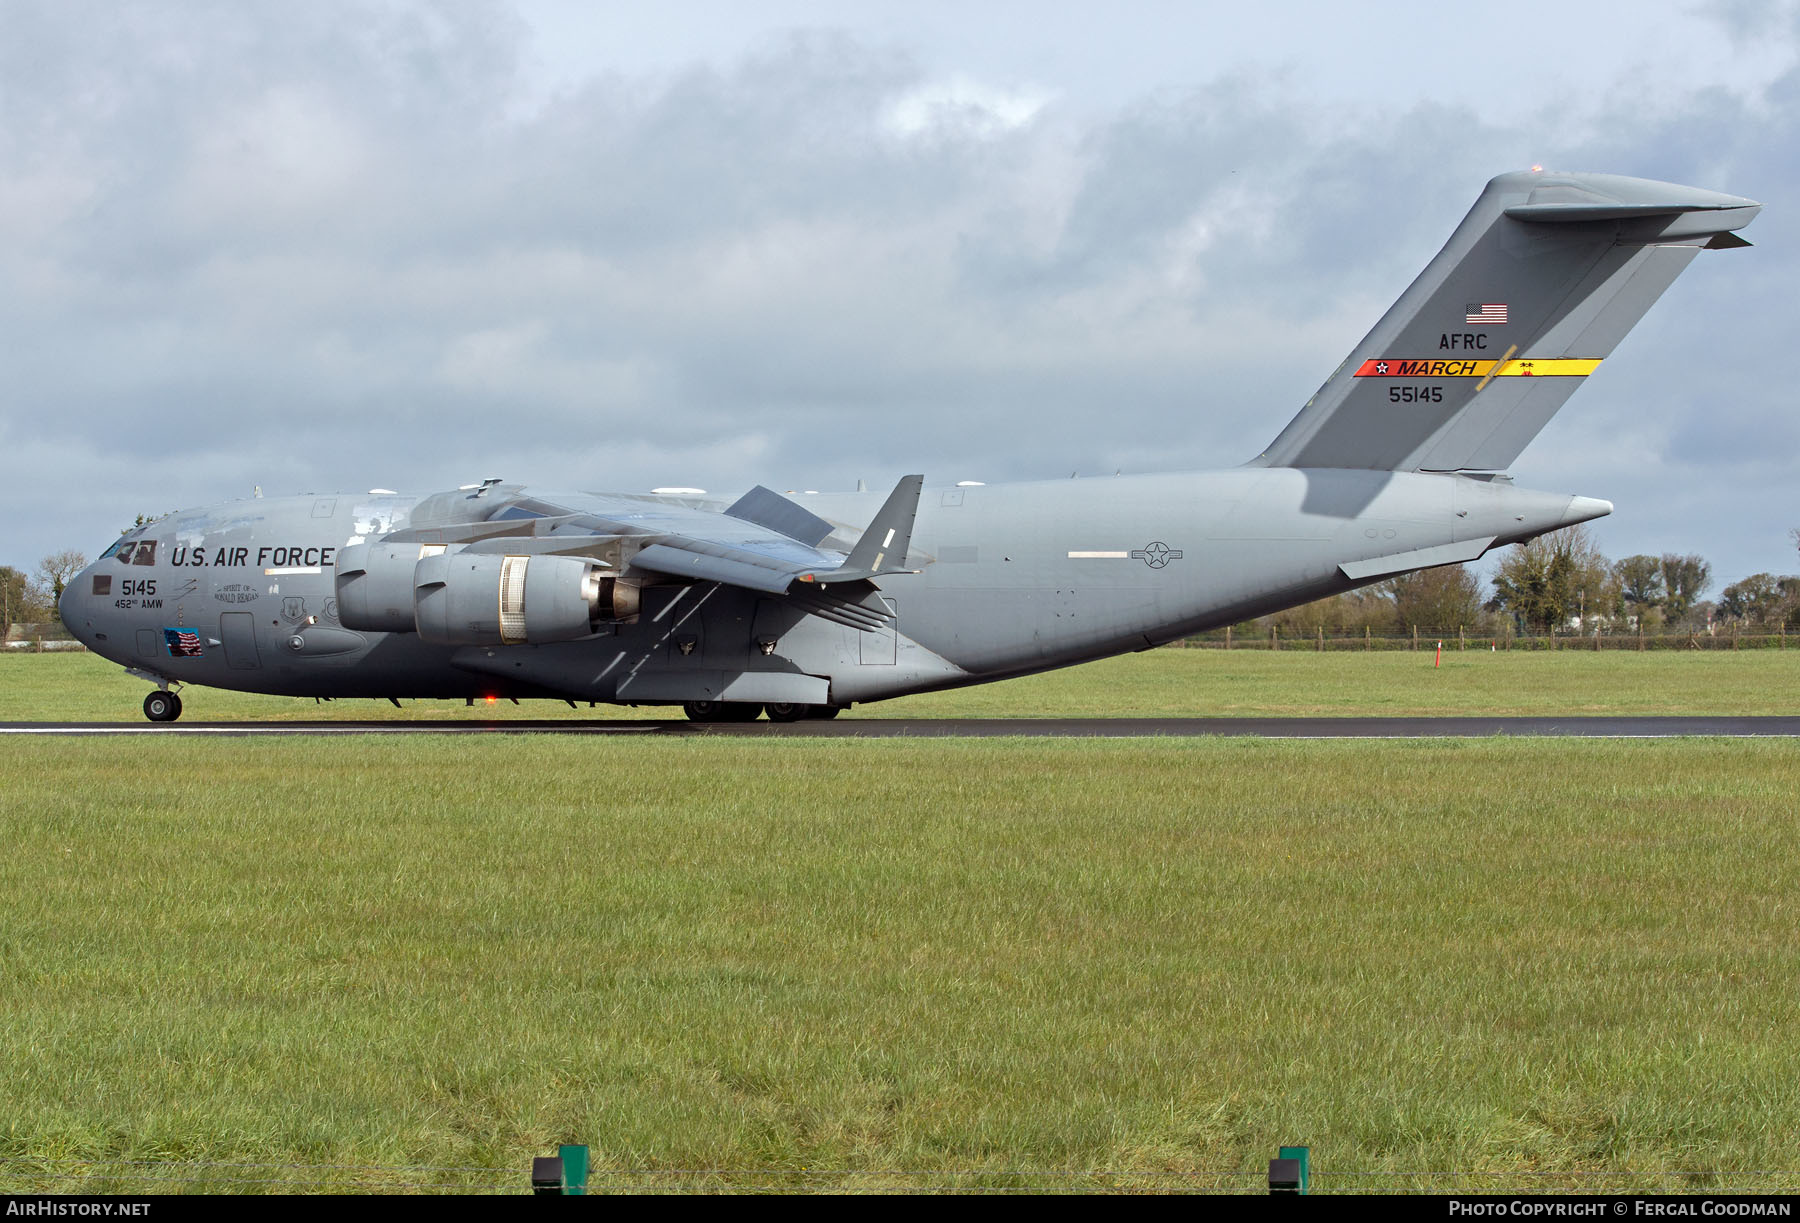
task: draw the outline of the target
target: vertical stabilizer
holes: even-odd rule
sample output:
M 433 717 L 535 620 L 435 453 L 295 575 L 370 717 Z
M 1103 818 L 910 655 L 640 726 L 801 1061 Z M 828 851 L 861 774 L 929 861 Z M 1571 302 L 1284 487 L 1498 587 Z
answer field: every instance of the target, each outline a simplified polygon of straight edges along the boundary
M 1532 171 L 1506 174 L 1492 179 L 1447 244 L 1256 462 L 1268 466 L 1444 471 L 1504 471 L 1701 248 L 1749 245 L 1732 232 L 1751 222 L 1761 205 L 1747 199 L 1656 181 L 1601 174 L 1555 174 Z

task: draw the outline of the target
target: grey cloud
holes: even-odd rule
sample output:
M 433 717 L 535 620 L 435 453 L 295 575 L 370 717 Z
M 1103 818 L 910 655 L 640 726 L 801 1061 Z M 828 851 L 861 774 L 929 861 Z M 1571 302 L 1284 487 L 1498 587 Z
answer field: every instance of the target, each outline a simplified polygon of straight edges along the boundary
M 934 128 L 901 131 L 890 120 L 894 102 L 935 79 L 909 55 L 825 31 L 776 40 L 736 62 L 651 79 L 608 73 L 564 94 L 534 95 L 517 22 L 502 5 L 116 8 L 10 4 L 0 14 L 0 225 L 30 238 L 0 248 L 0 311 L 10 376 L 0 442 L 35 459 L 24 476 L 35 505 L 11 530 L 13 561 L 102 536 L 134 513 L 264 488 L 431 487 L 483 475 L 580 486 L 834 487 L 922 468 L 937 477 L 999 479 L 1231 464 L 1256 454 L 1435 250 L 1487 175 L 1518 166 L 1537 136 L 1446 105 L 1323 116 L 1276 87 L 1229 77 L 1091 117 L 1051 103 L 1024 117 L 947 112 Z M 1783 367 L 1789 221 L 1774 207 L 1752 235 L 1768 245 L 1692 272 L 1520 466 L 1621 502 L 1672 478 L 1705 482 L 1734 463 L 1729 437 L 1783 409 L 1768 372 Z M 1722 92 L 1633 107 L 1628 84 L 1615 111 L 1543 117 L 1566 164 L 1685 179 L 1775 199 L 1794 185 L 1795 110 L 1785 82 L 1755 118 Z M 1583 429 L 1631 433 L 1648 463 L 1611 467 L 1562 450 Z M 1706 428 L 1666 388 L 1692 386 L 1707 353 L 1727 349 L 1741 373 L 1707 382 Z M 103 482 L 66 510 L 59 495 L 86 470 Z

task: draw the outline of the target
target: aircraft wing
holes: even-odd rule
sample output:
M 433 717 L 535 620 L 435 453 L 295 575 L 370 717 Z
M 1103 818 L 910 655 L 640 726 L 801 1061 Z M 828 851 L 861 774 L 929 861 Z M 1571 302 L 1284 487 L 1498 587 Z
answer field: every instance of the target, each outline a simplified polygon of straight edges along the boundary
M 904 565 L 923 477 L 903 477 L 847 557 L 818 547 L 832 533 L 832 525 L 776 492 L 759 486 L 722 512 L 678 502 L 596 494 L 559 495 L 554 505 L 538 504 L 565 517 L 555 533 L 580 532 L 619 537 L 636 545 L 625 568 L 681 579 L 716 582 L 777 595 L 788 594 L 797 582 L 813 588 L 868 582 L 885 574 L 908 572 Z

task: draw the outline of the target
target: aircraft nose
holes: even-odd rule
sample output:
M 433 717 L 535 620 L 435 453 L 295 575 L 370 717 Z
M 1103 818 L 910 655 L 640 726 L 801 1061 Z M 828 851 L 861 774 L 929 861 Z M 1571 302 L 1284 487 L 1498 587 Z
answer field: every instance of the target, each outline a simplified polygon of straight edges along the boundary
M 58 612 L 64 628 L 85 645 L 92 646 L 91 631 L 87 623 L 86 606 L 87 597 L 82 592 L 86 590 L 91 580 L 89 570 L 85 569 L 66 584 L 58 602 Z

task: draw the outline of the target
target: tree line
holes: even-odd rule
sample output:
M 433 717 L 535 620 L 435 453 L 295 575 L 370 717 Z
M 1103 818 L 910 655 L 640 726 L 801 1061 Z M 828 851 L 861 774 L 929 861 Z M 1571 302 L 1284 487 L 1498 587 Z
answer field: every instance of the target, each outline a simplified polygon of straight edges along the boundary
M 51 554 L 41 560 L 34 571 L 27 573 L 9 566 L 0 566 L 0 627 L 0 636 L 10 637 L 15 624 L 59 624 L 57 604 L 68 581 L 88 565 L 87 557 L 78 551 L 66 550 Z
M 1585 527 L 1575 526 L 1505 550 L 1487 592 L 1466 565 L 1420 571 L 1268 616 L 1241 628 L 1293 637 L 1382 635 L 1462 629 L 1476 636 L 1606 631 L 1654 633 L 1705 630 L 1723 623 L 1765 632 L 1800 630 L 1800 575 L 1755 574 L 1724 587 L 1715 601 L 1704 598 L 1714 579 L 1711 563 L 1698 554 L 1633 555 L 1616 561 L 1604 556 Z

